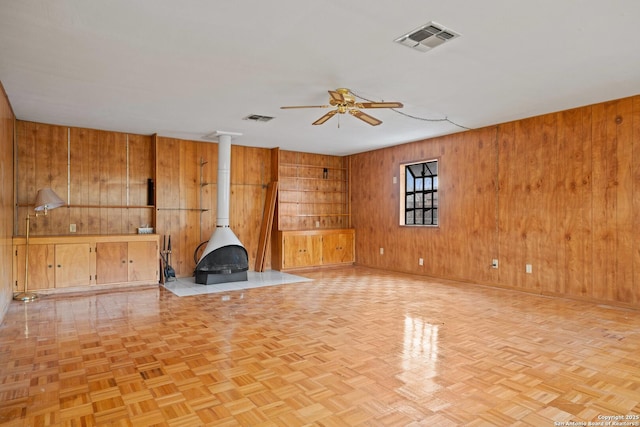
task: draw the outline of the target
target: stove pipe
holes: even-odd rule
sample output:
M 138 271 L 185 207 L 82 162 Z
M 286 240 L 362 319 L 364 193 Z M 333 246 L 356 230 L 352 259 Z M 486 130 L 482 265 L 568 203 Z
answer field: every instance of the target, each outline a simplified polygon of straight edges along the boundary
M 218 151 L 217 211 L 217 218 L 216 229 L 212 235 L 196 267 L 195 276 L 195 282 L 199 284 L 211 284 L 242 281 L 247 281 L 248 255 L 246 250 L 229 226 L 230 178 L 231 146 L 231 136 L 241 134 L 226 132 L 215 132 L 219 136 Z

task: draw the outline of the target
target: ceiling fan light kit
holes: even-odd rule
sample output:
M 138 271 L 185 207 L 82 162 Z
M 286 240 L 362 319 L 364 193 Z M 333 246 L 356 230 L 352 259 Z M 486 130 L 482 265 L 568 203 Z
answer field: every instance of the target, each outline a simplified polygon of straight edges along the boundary
M 329 105 L 307 106 L 289 106 L 281 107 L 281 109 L 312 108 L 329 108 L 332 106 L 337 108 L 328 112 L 311 124 L 315 125 L 319 125 L 323 124 L 336 114 L 343 114 L 347 113 L 359 119 L 372 126 L 376 126 L 382 123 L 380 120 L 361 111 L 361 109 L 382 108 L 402 108 L 403 104 L 399 102 L 356 102 L 355 96 L 347 88 L 339 88 L 337 89 L 328 91 L 330 97 L 329 101 Z

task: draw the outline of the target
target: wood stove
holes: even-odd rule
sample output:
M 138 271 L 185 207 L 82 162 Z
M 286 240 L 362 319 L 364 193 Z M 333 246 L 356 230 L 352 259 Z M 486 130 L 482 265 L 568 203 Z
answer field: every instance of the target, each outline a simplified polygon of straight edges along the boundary
M 229 227 L 230 170 L 231 150 L 231 136 L 242 134 L 217 131 L 216 135 L 219 141 L 218 150 L 217 214 L 216 229 L 212 235 L 196 267 L 195 274 L 195 282 L 205 285 L 241 281 L 247 281 L 248 255 L 246 250 L 240 241 Z

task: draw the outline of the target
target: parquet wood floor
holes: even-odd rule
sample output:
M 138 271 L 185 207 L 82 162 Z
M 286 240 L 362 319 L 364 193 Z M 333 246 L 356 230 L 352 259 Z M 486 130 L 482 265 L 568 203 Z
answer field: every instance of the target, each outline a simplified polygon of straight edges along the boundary
M 0 329 L 0 423 L 7 426 L 338 426 L 549 426 L 608 421 L 602 417 L 625 416 L 636 419 L 640 411 L 640 312 L 635 311 L 355 267 L 306 274 L 313 282 L 181 298 L 161 288 L 72 296 L 49 296 L 28 304 L 13 301 Z

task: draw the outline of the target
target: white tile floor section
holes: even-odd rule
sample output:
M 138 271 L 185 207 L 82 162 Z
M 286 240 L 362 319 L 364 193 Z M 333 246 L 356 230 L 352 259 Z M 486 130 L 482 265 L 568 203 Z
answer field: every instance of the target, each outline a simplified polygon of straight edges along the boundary
M 258 272 L 248 271 L 248 280 L 246 281 L 206 285 L 196 284 L 195 277 L 181 278 L 165 283 L 163 286 L 179 297 L 225 292 L 242 290 L 259 287 L 279 285 L 293 283 L 308 282 L 313 280 L 304 277 L 273 270 L 268 270 L 264 272 Z

